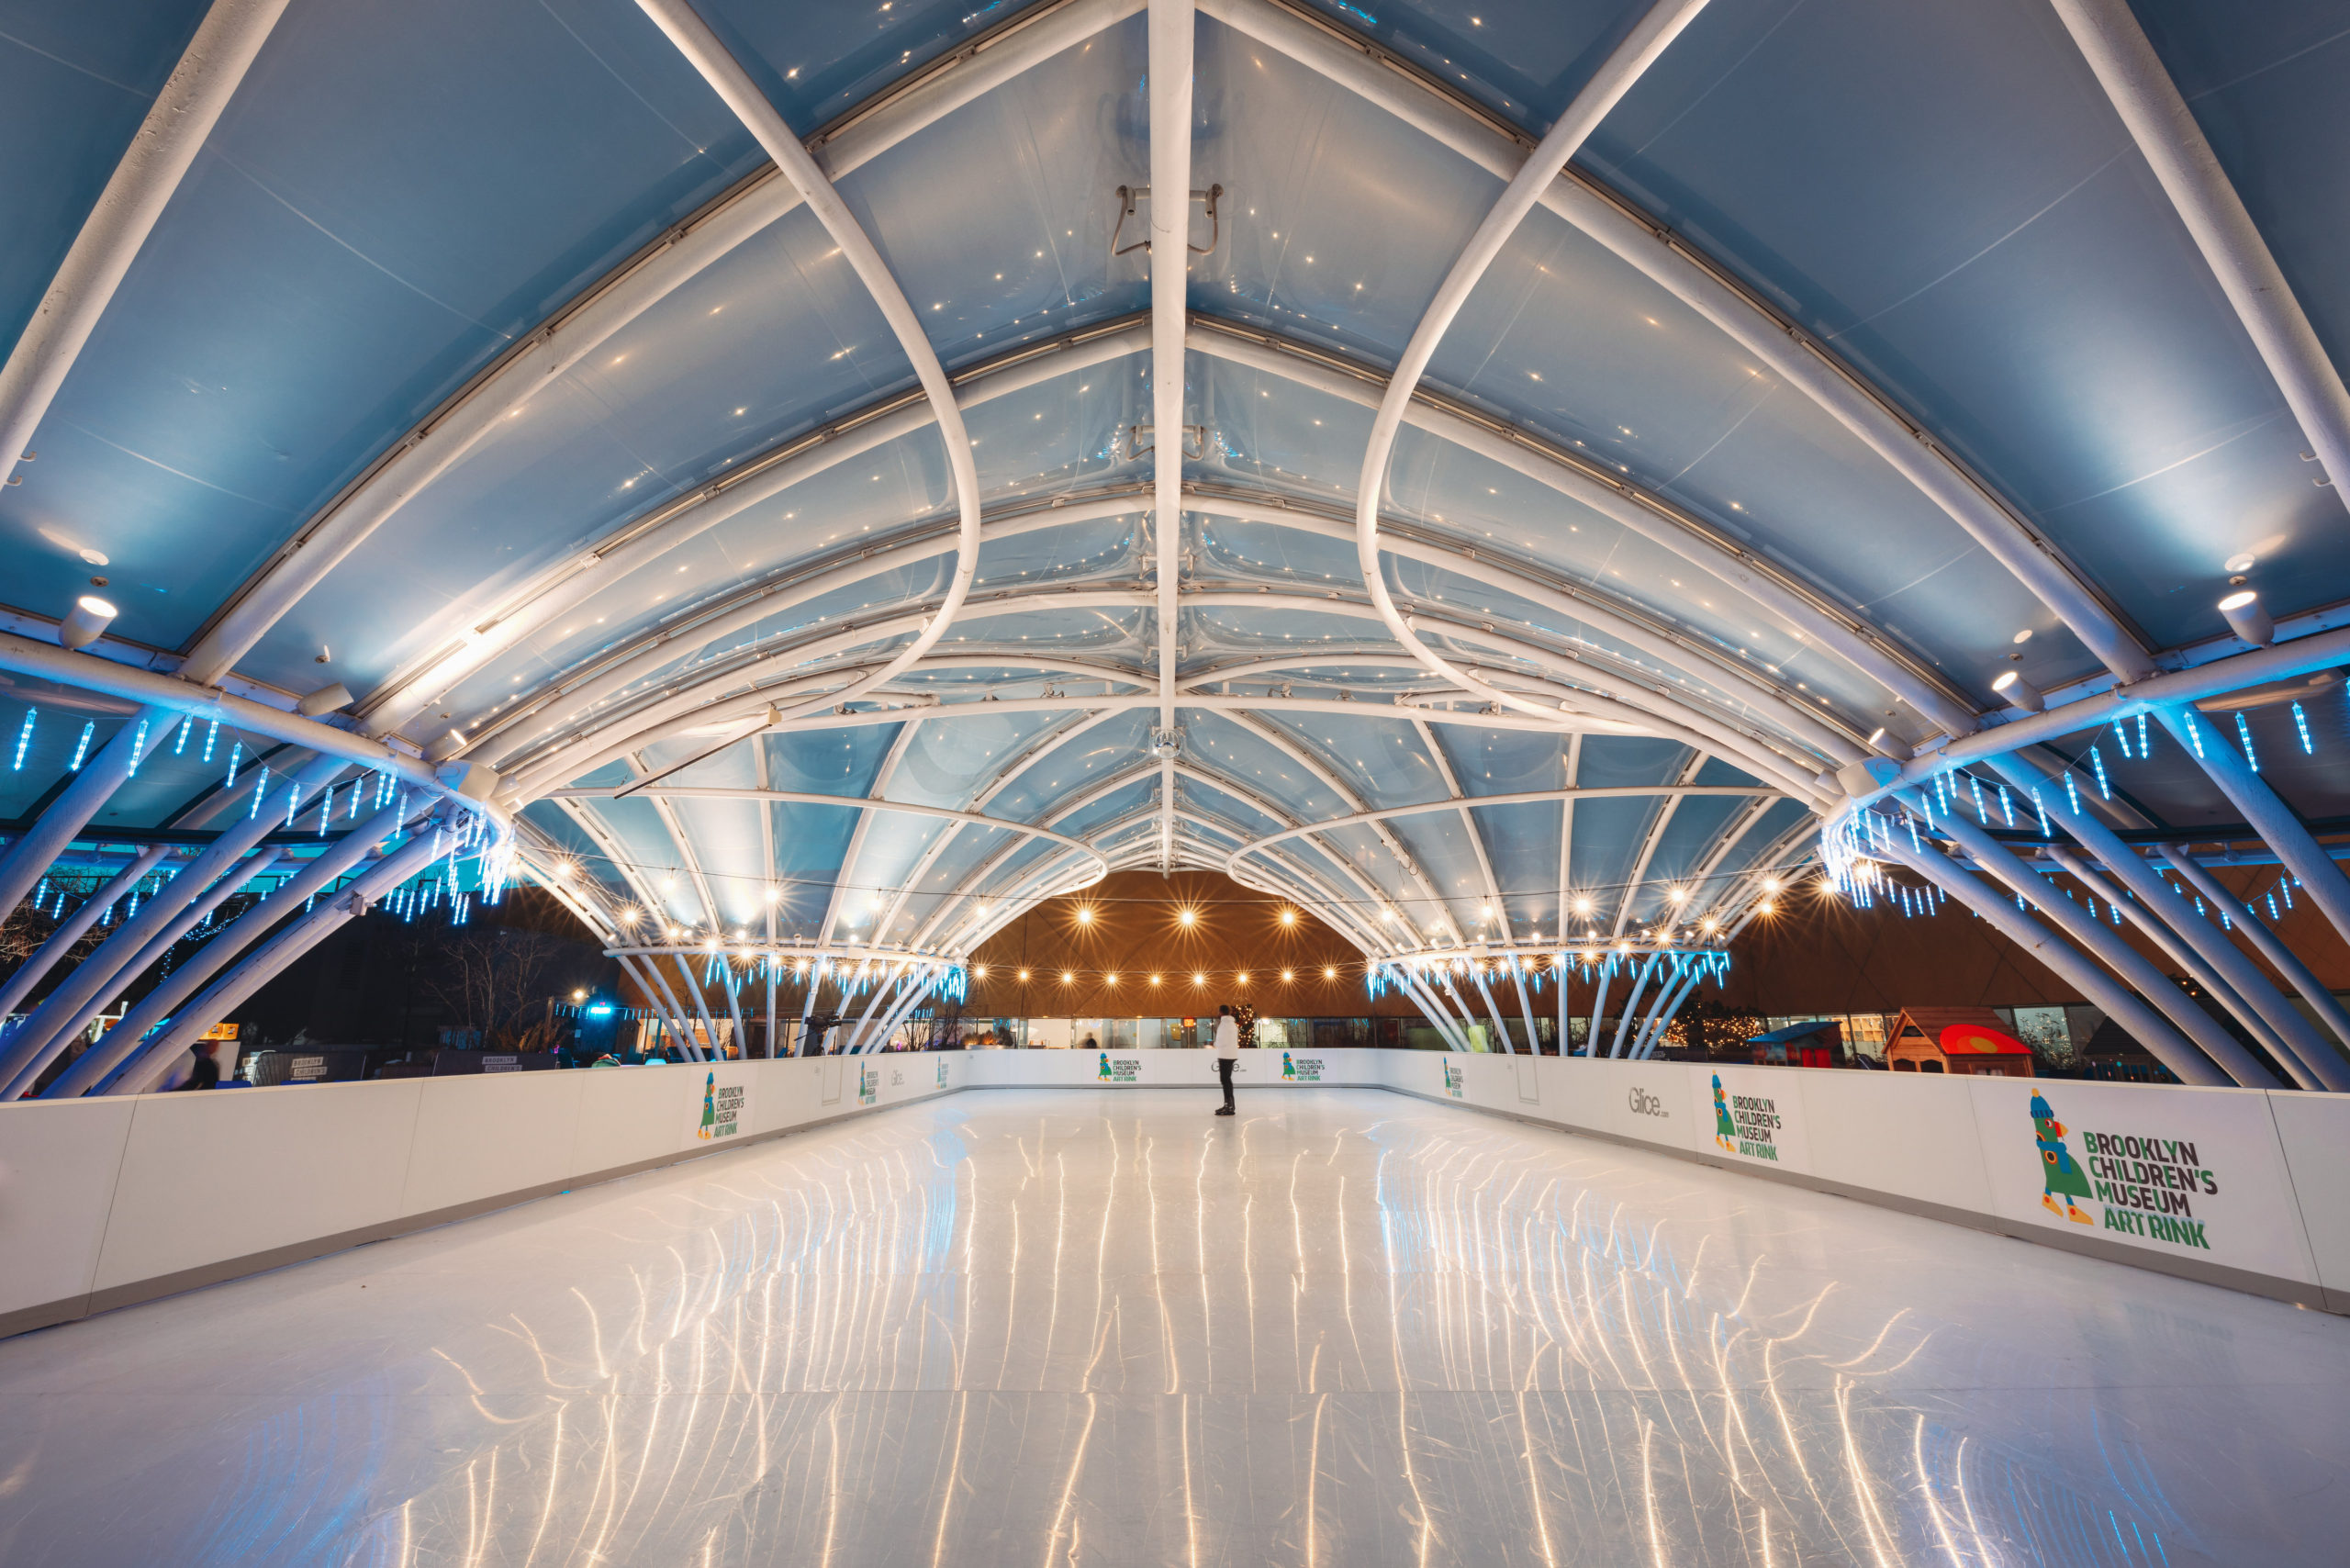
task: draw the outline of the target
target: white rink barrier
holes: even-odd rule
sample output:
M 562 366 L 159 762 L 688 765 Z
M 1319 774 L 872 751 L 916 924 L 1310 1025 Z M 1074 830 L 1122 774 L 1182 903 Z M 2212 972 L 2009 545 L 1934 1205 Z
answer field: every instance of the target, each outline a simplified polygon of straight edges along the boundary
M 0 1105 L 0 1335 L 36 1328 L 919 1098 L 986 1087 L 1182 1088 L 1214 1103 L 1214 1057 L 1204 1049 L 1094 1050 L 913 1054 L 457 1077 Z M 1318 1085 L 1383 1088 L 1631 1144 L 2126 1262 L 2350 1314 L 2350 1096 L 1788 1069 L 1296 1047 L 1243 1052 L 1235 1079 L 1246 1114 L 1268 1092 Z M 2046 1180 L 2043 1138 L 2067 1153 L 2079 1179 Z M 2053 1115 L 2034 1119 L 2035 1093 Z
M 0 1336 L 235 1277 L 839 1118 L 963 1088 L 970 1057 L 945 1052 L 497 1074 L 0 1104 Z
M 1388 1088 L 1646 1147 L 2006 1235 L 2343 1313 L 2350 1305 L 2350 1095 L 2042 1080 L 1595 1059 L 1390 1052 Z

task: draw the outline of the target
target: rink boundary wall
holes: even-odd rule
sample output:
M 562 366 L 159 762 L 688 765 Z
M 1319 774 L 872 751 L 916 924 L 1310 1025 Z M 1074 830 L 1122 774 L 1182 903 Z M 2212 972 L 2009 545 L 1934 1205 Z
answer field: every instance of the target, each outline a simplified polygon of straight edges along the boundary
M 959 1052 L 457 1077 L 0 1105 L 0 1335 L 20 1333 L 940 1094 L 987 1087 L 1177 1087 L 1214 1094 L 1214 1058 L 1203 1050 Z M 1627 1144 L 1960 1225 L 2341 1313 L 2350 1313 L 2350 1095 L 1343 1048 L 1244 1053 L 1236 1079 L 1245 1097 L 1292 1085 L 1373 1087 Z M 2135 1138 L 2207 1173 L 2215 1191 L 2185 1194 L 2201 1246 L 2077 1225 L 2045 1214 L 2031 1101 L 2045 1093 L 2076 1159 L 2088 1158 L 2087 1134 Z M 1758 1137 L 1718 1144 L 1712 1079 L 1720 1078 L 1726 1113 Z

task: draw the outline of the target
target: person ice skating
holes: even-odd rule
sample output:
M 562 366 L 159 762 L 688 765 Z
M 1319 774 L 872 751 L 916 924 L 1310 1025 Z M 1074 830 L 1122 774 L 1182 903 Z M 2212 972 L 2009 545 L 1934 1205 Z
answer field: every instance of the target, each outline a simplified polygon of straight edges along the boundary
M 1737 1152 L 1737 1129 L 1728 1106 L 1723 1084 L 1718 1074 L 1712 1078 L 1713 1103 L 1717 1124 L 1716 1141 L 1726 1152 Z
M 1233 1073 L 1239 1051 L 1239 1031 L 1231 1005 L 1221 1003 L 1214 1036 L 1214 1047 L 1217 1059 L 1217 1071 L 1225 1103 L 1214 1114 L 1218 1115 L 1236 1115 L 1233 1083 Z
M 2075 1197 L 2088 1198 L 2095 1195 L 2085 1170 L 2073 1158 L 2064 1139 L 2069 1129 L 2055 1117 L 2052 1107 L 2042 1093 L 2034 1092 L 2030 1107 L 2035 1132 L 2035 1140 L 2043 1166 L 2043 1206 L 2052 1214 L 2083 1225 L 2096 1225 L 2095 1219 L 2074 1202 Z

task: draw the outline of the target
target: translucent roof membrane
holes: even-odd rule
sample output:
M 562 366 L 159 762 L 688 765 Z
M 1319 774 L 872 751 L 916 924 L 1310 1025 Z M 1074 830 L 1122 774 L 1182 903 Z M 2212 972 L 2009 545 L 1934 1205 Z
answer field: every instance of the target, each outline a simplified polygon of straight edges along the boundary
M 2279 617 L 2343 600 L 2350 536 L 2271 375 L 2060 24 L 2031 7 L 1945 14 L 1836 0 L 1706 7 L 1586 141 L 1575 168 L 1678 236 L 1638 267 L 1544 207 L 1516 230 L 1438 344 L 1380 485 L 1381 573 L 1428 649 L 1531 705 L 1494 710 L 1414 655 L 1371 602 L 1354 520 L 1372 411 L 1389 371 L 1503 182 L 1373 101 L 1212 18 L 1197 21 L 1194 198 L 1181 431 L 1157 429 L 1147 308 L 1147 198 L 1151 135 L 1146 22 L 973 39 L 1046 7 L 699 8 L 800 133 L 919 83 L 818 151 L 957 386 L 986 521 L 968 602 L 933 628 L 957 566 L 954 470 L 907 353 L 831 233 L 768 176 L 751 137 L 654 25 L 624 0 L 488 0 L 382 15 L 290 6 L 105 310 L 0 502 L 13 629 L 38 641 L 96 577 L 121 613 L 93 655 L 164 671 L 300 543 L 354 479 L 398 503 L 263 628 L 230 683 L 281 708 L 330 680 L 359 696 L 348 722 L 496 768 L 533 861 L 564 860 L 589 913 L 643 939 L 733 934 L 958 951 L 1095 865 L 1046 828 L 1122 865 L 1214 865 L 1277 833 L 1238 869 L 1323 910 L 1371 949 L 1607 932 L 1721 909 L 1812 851 L 1800 832 L 1874 731 L 1897 753 L 1987 709 L 2003 669 L 2056 693 L 2102 668 L 2043 601 L 1856 431 L 1675 292 L 1694 253 L 1814 340 L 2009 507 L 2166 664 L 2208 659 L 2224 579 L 2243 575 Z M 2350 331 L 2338 182 L 2340 19 L 2309 0 L 2218 25 L 2195 6 L 2144 0 L 2138 14 L 2330 351 Z M 196 25 L 200 6 L 104 3 L 0 28 L 0 123 L 17 133 L 0 259 L 0 327 L 26 320 Z M 1530 139 L 1545 131 L 1643 8 L 1603 0 L 1512 9 L 1305 3 L 1342 38 L 1362 37 Z M 209 727 L 147 757 L 89 832 L 221 828 L 246 808 L 227 770 L 298 766 L 282 744 Z M 0 757 L 4 819 L 37 812 L 131 707 L 14 676 L 0 689 Z M 2264 779 L 2311 820 L 2344 816 L 2350 706 L 2327 684 L 2243 710 Z M 2145 822 L 2209 827 L 2237 814 L 2161 732 L 2053 744 Z M 1746 790 L 1770 760 L 1793 798 L 1671 795 L 1679 783 Z M 402 446 L 457 391 L 511 353 L 460 417 Z M 1169 468 L 1188 487 L 1162 541 L 1153 483 Z M 923 662 L 877 679 L 925 628 L 941 634 Z

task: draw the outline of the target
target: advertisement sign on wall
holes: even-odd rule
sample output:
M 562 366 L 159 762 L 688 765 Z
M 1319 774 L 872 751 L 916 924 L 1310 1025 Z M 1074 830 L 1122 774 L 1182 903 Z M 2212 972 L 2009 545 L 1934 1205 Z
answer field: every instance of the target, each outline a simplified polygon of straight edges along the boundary
M 1447 1094 L 1455 1099 L 1463 1098 L 1463 1082 L 1464 1077 L 1462 1066 L 1448 1056 L 1440 1060 L 1444 1088 Z
M 1098 1052 L 1097 1081 L 1104 1083 L 1134 1083 L 1139 1081 L 1142 1064 L 1139 1058 L 1128 1056 L 1113 1056 L 1108 1051 Z
M 1975 1087 L 1976 1119 L 1995 1207 L 2003 1217 L 2162 1252 L 2290 1278 L 2311 1278 L 2288 1181 L 2277 1155 L 2275 1127 L 2266 1097 L 2255 1092 L 2152 1096 L 2136 1086 L 2047 1080 L 1985 1082 Z
M 1738 1160 L 1807 1171 L 1810 1166 L 1799 1101 L 1799 1082 L 1787 1070 L 1700 1066 L 1691 1070 L 1707 1094 L 1698 1112 L 1701 1141 L 1694 1146 Z
M 860 1103 L 868 1106 L 873 1105 L 878 1100 L 880 1074 L 878 1066 L 866 1065 L 859 1068 L 858 1098 Z
M 741 1063 L 706 1064 L 702 1079 L 697 1086 L 688 1116 L 688 1141 L 706 1145 L 721 1144 L 745 1135 L 752 1126 L 751 1106 L 753 1078 Z
M 1322 1081 L 1325 1064 L 1323 1058 L 1298 1055 L 1284 1047 L 1281 1054 L 1281 1080 L 1285 1082 L 1315 1083 Z

